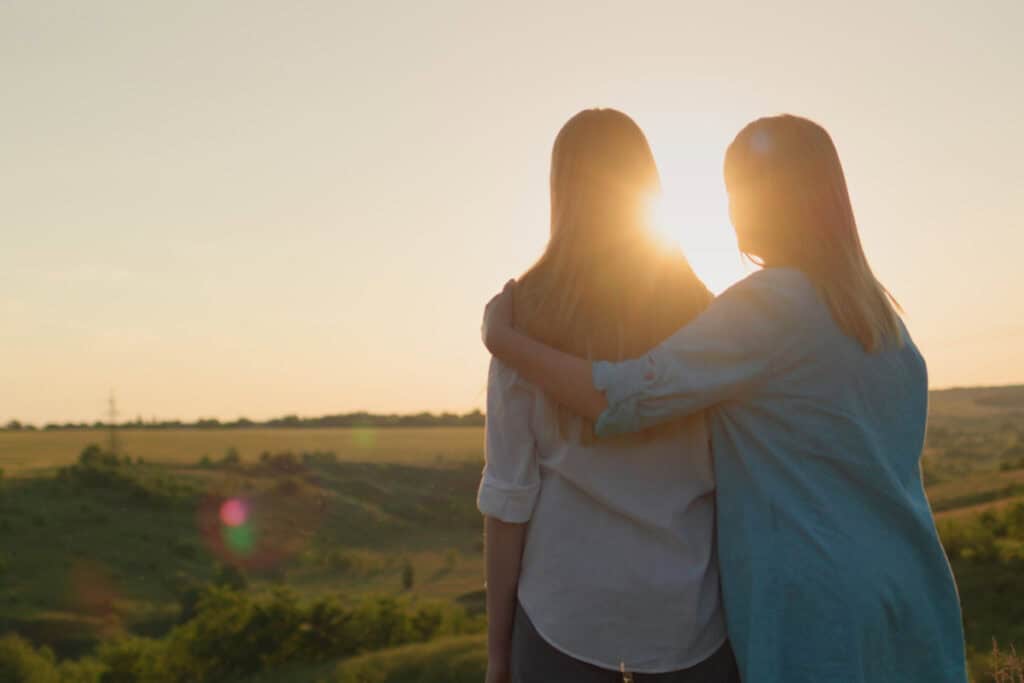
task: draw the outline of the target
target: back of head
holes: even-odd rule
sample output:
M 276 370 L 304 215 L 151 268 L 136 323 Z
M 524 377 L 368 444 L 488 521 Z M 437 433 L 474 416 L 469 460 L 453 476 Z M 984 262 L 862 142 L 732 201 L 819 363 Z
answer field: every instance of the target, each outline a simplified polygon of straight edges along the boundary
M 876 279 L 863 252 L 840 160 L 831 138 L 823 128 L 810 120 L 790 115 L 761 118 L 747 125 L 731 143 L 725 155 L 724 174 L 729 196 L 730 212 L 740 248 L 747 256 L 767 266 L 786 266 L 800 269 L 816 284 L 840 329 L 856 339 L 870 353 L 891 342 L 900 343 L 901 338 L 895 304 L 887 290 Z
M 564 125 L 553 146 L 550 177 L 551 235 L 544 254 L 519 280 L 514 292 L 516 325 L 538 340 L 561 350 L 593 360 L 622 360 L 643 354 L 702 311 L 712 298 L 678 249 L 670 250 L 658 240 L 652 226 L 652 204 L 661 190 L 655 161 L 643 132 L 627 115 L 613 109 L 591 109 L 580 112 Z M 559 407 L 559 423 L 563 436 L 569 436 L 570 414 Z M 585 442 L 593 441 L 593 425 L 583 420 L 581 438 Z

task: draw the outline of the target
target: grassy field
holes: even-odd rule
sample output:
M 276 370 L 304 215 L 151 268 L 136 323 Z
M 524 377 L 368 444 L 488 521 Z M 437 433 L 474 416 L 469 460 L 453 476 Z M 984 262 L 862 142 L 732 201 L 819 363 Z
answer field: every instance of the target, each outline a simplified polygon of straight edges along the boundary
M 476 615 L 482 608 L 483 576 L 481 522 L 474 500 L 482 462 L 483 430 L 473 427 L 367 429 L 119 429 L 121 459 L 100 467 L 75 465 L 88 443 L 106 444 L 105 431 L 0 431 L 0 628 L 53 647 L 62 658 L 94 653 L 99 643 L 130 635 L 164 637 L 182 617 L 193 587 L 218 581 L 227 566 L 243 572 L 250 596 L 268 595 L 284 585 L 305 601 L 331 597 L 349 605 L 375 595 L 398 596 L 415 604 L 435 599 L 464 606 Z M 977 658 L 992 636 L 1017 634 L 1004 603 L 987 600 L 988 586 L 998 584 L 1007 595 L 1019 595 L 1018 530 L 1012 523 L 978 521 L 983 513 L 1008 511 L 1024 497 L 1024 468 L 1016 464 L 1024 444 L 1024 390 L 959 390 L 933 393 L 925 467 L 928 495 L 944 532 L 965 548 L 955 560 Z M 269 673 L 267 680 L 393 681 L 478 680 L 483 664 L 483 641 L 476 636 L 446 639 L 341 661 L 303 664 Z M 230 500 L 244 501 L 248 516 L 245 529 L 227 528 L 222 507 Z M 989 532 L 1002 535 L 986 545 L 972 540 Z
M 930 392 L 929 410 L 931 418 L 943 418 L 947 417 L 972 419 L 1010 415 L 1020 416 L 1024 403 L 1024 386 L 1016 385 L 1012 386 L 944 389 Z
M 1024 469 L 1006 471 L 982 472 L 953 480 L 934 484 L 928 487 L 928 497 L 934 511 L 938 514 L 961 509 L 1013 499 L 1024 495 Z
M 230 448 L 236 448 L 244 461 L 255 462 L 262 452 L 332 451 L 343 461 L 429 465 L 482 461 L 483 429 L 471 427 L 430 427 L 426 428 L 346 429 L 190 429 L 170 430 L 118 429 L 118 436 L 122 453 L 151 462 L 186 464 L 196 463 L 205 454 L 216 460 Z M 55 430 L 51 431 L 0 431 L 0 466 L 10 475 L 71 464 L 88 443 L 107 444 L 107 433 L 101 430 Z
M 10 629 L 69 656 L 89 651 L 102 639 L 129 633 L 160 635 L 178 619 L 181 598 L 190 585 L 212 580 L 222 565 L 238 566 L 248 576 L 253 592 L 285 584 L 309 600 L 330 593 L 352 601 L 371 594 L 400 594 L 410 598 L 457 600 L 476 607 L 483 584 L 481 522 L 473 497 L 480 473 L 480 429 L 387 429 L 370 441 L 339 430 L 132 432 L 124 445 L 158 443 L 157 456 L 142 450 L 145 463 L 96 468 L 74 467 L 79 446 L 97 433 L 4 433 L 8 459 L 29 462 L 0 484 L 0 633 Z M 237 543 L 220 517 L 221 506 L 229 499 L 244 500 L 249 514 L 247 537 Z M 197 450 L 219 460 L 216 448 L 238 448 L 240 464 L 199 466 Z M 324 449 L 336 443 L 347 446 L 334 457 L 306 461 L 298 454 L 308 449 Z M 259 451 L 297 450 L 297 457 L 261 462 Z M 11 451 L 35 441 L 28 458 L 11 457 Z
M 266 675 L 246 679 L 244 683 L 307 683 L 311 681 L 330 683 L 477 683 L 484 679 L 487 661 L 485 636 L 480 635 L 445 638 L 431 643 L 410 645 L 369 653 L 337 663 L 333 662 L 274 671 Z

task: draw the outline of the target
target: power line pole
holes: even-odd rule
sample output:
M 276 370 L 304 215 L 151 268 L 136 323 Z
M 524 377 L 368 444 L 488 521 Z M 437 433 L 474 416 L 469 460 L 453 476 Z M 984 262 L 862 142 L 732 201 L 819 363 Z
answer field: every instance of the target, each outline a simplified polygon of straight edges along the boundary
M 108 414 L 109 442 L 109 449 L 110 453 L 116 456 L 119 452 L 119 446 L 117 430 L 117 420 L 118 414 L 113 390 L 111 390 L 109 401 Z

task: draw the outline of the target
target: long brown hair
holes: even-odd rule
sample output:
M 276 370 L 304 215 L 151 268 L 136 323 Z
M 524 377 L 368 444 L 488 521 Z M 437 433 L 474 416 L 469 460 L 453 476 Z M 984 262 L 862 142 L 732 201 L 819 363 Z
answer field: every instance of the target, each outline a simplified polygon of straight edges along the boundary
M 712 298 L 678 249 L 668 250 L 657 238 L 652 226 L 652 203 L 661 191 L 658 170 L 646 136 L 630 117 L 614 109 L 587 109 L 573 116 L 559 132 L 552 150 L 550 181 L 551 229 L 549 242 L 541 258 L 518 280 L 514 294 L 516 324 L 534 338 L 556 348 L 592 360 L 622 360 L 643 354 L 701 312 Z M 559 406 L 558 423 L 562 438 L 570 438 L 571 413 Z M 592 421 L 584 420 L 579 435 L 584 444 L 594 441 Z
M 801 269 L 816 285 L 838 326 L 871 353 L 890 343 L 902 344 L 896 301 L 874 275 L 863 251 L 840 159 L 831 137 L 819 124 L 790 114 L 757 119 L 740 131 L 725 153 L 724 174 L 730 201 L 730 212 L 742 252 L 761 265 L 782 265 Z

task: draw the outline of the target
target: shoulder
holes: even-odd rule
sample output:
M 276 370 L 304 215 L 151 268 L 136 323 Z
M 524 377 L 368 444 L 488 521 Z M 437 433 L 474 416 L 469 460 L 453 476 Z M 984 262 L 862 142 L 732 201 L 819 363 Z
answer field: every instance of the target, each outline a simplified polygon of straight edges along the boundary
M 799 296 L 814 293 L 814 287 L 806 274 L 796 268 L 783 268 L 767 268 L 761 269 L 733 285 L 722 296 L 732 293 L 740 295 L 758 293 L 785 296 Z
M 738 282 L 720 295 L 712 305 L 743 309 L 746 314 L 756 317 L 768 316 L 777 321 L 791 321 L 807 313 L 808 306 L 820 301 L 815 288 L 806 275 L 799 270 L 790 268 L 767 268 L 758 271 Z

